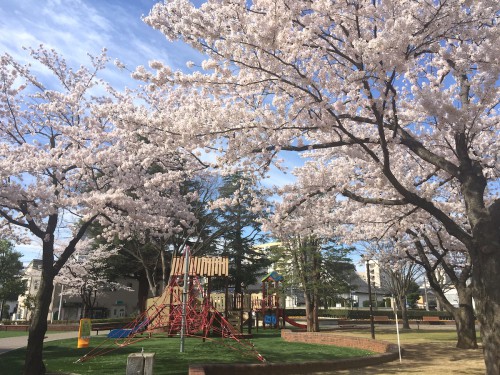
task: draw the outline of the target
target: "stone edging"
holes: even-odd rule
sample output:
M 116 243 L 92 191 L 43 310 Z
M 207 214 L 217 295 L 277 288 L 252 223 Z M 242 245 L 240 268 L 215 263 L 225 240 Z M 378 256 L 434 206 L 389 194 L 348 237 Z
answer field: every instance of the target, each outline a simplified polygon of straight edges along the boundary
M 295 363 L 273 363 L 251 364 L 211 364 L 189 365 L 189 375 L 210 375 L 214 374 L 225 375 L 230 375 L 234 374 L 243 375 L 257 375 L 266 373 L 276 375 L 301 374 L 308 374 L 316 372 L 323 372 L 357 368 L 380 364 L 391 361 L 399 358 L 398 350 L 396 345 L 383 341 L 354 337 L 347 337 L 339 334 L 331 333 L 294 332 L 285 328 L 281 332 L 282 338 L 286 341 L 333 345 L 347 347 L 353 347 L 377 352 L 378 354 L 366 357 L 358 357 L 345 359 Z

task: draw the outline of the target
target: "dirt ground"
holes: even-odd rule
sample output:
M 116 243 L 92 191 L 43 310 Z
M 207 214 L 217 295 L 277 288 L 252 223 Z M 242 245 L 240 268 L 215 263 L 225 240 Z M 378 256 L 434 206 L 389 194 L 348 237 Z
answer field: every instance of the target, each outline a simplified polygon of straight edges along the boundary
M 485 375 L 485 367 L 482 348 L 473 350 L 456 349 L 456 337 L 452 326 L 428 326 L 420 328 L 412 326 L 412 330 L 401 332 L 401 345 L 404 351 L 401 363 L 397 360 L 377 366 L 373 366 L 357 369 L 339 371 L 317 374 L 318 375 L 328 375 L 332 374 L 339 375 L 390 375 L 421 374 L 444 375 Z M 390 326 L 377 326 L 377 339 L 397 344 L 396 331 Z M 369 338 L 369 332 L 367 328 L 363 334 L 363 331 L 346 332 L 347 335 Z M 438 333 L 432 338 L 430 337 L 433 332 Z M 438 334 L 441 330 L 443 335 Z M 478 332 L 480 327 L 476 327 Z
M 485 373 L 485 367 L 483 357 L 482 349 L 472 350 L 460 350 L 447 343 L 432 342 L 434 343 L 421 343 L 404 345 L 404 353 L 401 364 L 398 360 L 380 365 L 358 369 L 340 371 L 336 371 L 335 374 L 344 375 L 351 374 L 355 375 L 362 374 L 370 375 L 375 374 L 380 375 L 399 374 L 397 375 L 410 374 L 418 374 L 453 375 L 459 374 L 468 375 L 479 375 Z

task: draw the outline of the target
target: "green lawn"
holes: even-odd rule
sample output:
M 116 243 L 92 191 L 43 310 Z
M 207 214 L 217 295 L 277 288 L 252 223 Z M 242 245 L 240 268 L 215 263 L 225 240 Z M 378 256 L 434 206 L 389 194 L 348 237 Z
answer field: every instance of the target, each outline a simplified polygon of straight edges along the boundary
M 245 356 L 235 350 L 212 341 L 203 342 L 199 339 L 191 338 L 186 340 L 185 353 L 179 353 L 179 338 L 154 338 L 121 348 L 104 355 L 82 363 L 74 363 L 78 358 L 87 353 L 90 349 L 76 349 L 76 339 L 47 342 L 44 347 L 44 357 L 48 372 L 55 373 L 61 372 L 79 374 L 105 374 L 124 373 L 128 354 L 141 351 L 143 347 L 145 352 L 156 352 L 155 373 L 168 375 L 179 374 L 187 374 L 188 364 L 199 363 L 213 363 L 258 362 L 255 357 Z M 259 353 L 265 357 L 268 362 L 300 362 L 371 355 L 368 351 L 356 349 L 297 343 L 288 343 L 281 340 L 279 332 L 274 330 L 268 330 L 254 335 L 252 341 Z M 13 374 L 21 373 L 24 357 L 24 350 L 16 350 L 2 355 L 2 373 Z M 91 345 L 96 346 L 102 343 L 105 338 L 97 337 L 91 337 Z

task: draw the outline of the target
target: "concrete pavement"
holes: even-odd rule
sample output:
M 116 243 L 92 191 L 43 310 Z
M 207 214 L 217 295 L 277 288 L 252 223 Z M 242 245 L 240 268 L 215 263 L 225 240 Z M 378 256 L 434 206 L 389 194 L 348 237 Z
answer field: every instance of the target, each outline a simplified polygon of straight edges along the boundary
M 25 347 L 27 347 L 28 335 L 24 335 L 26 336 L 22 336 L 3 338 L 0 339 L 0 355 L 9 351 Z M 78 336 L 78 331 L 73 331 L 54 333 L 50 333 L 50 331 L 46 333 L 45 342 L 70 338 L 75 338 L 75 346 L 76 344 L 76 339 Z

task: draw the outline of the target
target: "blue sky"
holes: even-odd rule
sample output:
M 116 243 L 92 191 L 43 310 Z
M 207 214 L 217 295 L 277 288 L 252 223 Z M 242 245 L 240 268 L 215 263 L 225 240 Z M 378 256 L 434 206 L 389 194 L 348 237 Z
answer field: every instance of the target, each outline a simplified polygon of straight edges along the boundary
M 37 48 L 40 44 L 53 49 L 65 57 L 69 64 L 76 66 L 89 63 L 87 53 L 98 55 L 103 48 L 107 48 L 109 57 L 113 60 L 117 58 L 131 70 L 140 65 L 147 65 L 149 60 L 160 60 L 175 69 L 185 70 L 187 61 L 193 61 L 199 65 L 204 57 L 182 42 L 168 42 L 164 35 L 145 24 L 140 17 L 147 14 L 157 1 L 153 0 L 3 0 L 0 6 L 0 54 L 8 53 L 21 62 L 28 62 L 28 53 L 22 47 Z M 117 69 L 109 69 L 104 78 L 118 89 L 135 84 L 127 72 L 121 72 Z M 41 256 L 41 248 L 38 243 L 16 246 L 24 255 L 22 259 L 25 263 Z M 280 185 L 292 181 L 291 174 L 284 175 L 275 171 L 271 175 L 270 183 Z M 299 162 L 298 156 L 288 153 L 284 156 L 289 166 Z
M 169 43 L 162 34 L 146 25 L 140 18 L 147 14 L 157 1 L 150 0 L 5 0 L 0 7 L 0 52 L 7 52 L 20 61 L 25 60 L 27 55 L 22 47 L 36 47 L 41 44 L 50 48 L 54 48 L 72 63 L 79 65 L 88 62 L 87 53 L 97 56 L 104 47 L 108 49 L 108 54 L 112 59 L 119 58 L 130 70 L 139 65 L 147 65 L 148 60 L 155 59 L 160 60 L 176 69 L 184 69 L 186 61 L 191 60 L 197 62 L 201 60 L 201 55 L 182 42 Z M 115 76 L 104 77 L 118 87 L 123 83 L 123 75 L 115 72 Z

